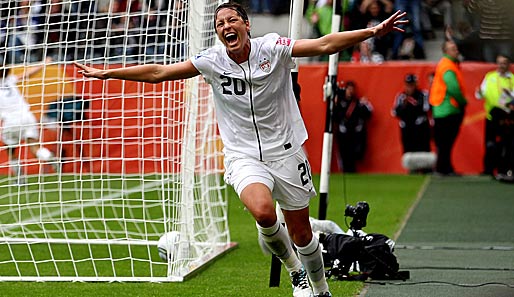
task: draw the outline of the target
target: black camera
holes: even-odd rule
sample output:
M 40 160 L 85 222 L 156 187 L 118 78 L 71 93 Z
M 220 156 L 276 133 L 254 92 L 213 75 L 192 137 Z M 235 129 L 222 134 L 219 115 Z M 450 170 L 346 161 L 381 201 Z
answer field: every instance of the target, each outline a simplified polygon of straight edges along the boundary
M 356 204 L 356 206 L 348 205 L 346 206 L 344 215 L 348 217 L 352 217 L 353 219 L 350 223 L 350 225 L 351 229 L 355 230 L 359 230 L 366 226 L 366 220 L 370 209 L 368 203 L 364 201 L 361 201 Z

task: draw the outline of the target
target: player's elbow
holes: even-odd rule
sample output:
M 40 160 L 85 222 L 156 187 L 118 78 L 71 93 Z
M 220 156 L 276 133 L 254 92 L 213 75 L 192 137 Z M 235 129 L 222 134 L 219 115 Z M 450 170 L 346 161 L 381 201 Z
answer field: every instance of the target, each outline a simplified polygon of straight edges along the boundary
M 324 51 L 324 54 L 329 55 L 335 54 L 335 53 L 339 52 L 345 48 L 341 48 L 330 44 L 326 46 L 323 51 Z
M 331 55 L 339 52 L 344 49 L 333 45 L 331 44 L 327 44 L 322 46 L 318 49 L 318 51 L 317 55 Z
M 153 76 L 149 78 L 146 82 L 154 84 L 156 84 L 160 83 L 164 81 L 165 80 L 158 76 Z
M 160 83 L 164 81 L 166 76 L 163 70 L 159 68 L 156 68 L 148 78 L 147 82 L 155 84 Z
M 334 37 L 332 33 L 321 38 L 320 42 L 319 47 L 320 54 L 329 55 L 336 53 L 344 49 L 344 47 L 336 42 L 337 41 Z

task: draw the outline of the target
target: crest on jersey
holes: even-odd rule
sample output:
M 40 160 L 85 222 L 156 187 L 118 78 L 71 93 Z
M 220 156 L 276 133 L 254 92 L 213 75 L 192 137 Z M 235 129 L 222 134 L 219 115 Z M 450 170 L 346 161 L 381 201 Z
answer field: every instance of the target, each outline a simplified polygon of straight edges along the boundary
M 265 57 L 259 60 L 259 66 L 262 71 L 268 73 L 271 71 L 271 62 Z

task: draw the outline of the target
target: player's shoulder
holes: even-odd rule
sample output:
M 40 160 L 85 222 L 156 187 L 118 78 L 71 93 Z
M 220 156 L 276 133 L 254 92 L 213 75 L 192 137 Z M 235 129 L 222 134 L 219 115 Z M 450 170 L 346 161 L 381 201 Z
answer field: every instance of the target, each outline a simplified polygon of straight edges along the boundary
M 16 85 L 19 80 L 17 76 L 15 75 L 9 75 L 3 79 L 2 82 L 4 84 L 9 86 L 14 85 Z
M 488 72 L 487 72 L 485 76 L 486 79 L 488 79 L 492 77 L 496 77 L 498 72 L 496 70 L 492 70 Z
M 405 91 L 402 90 L 402 91 L 397 92 L 395 97 L 398 99 L 400 99 L 400 100 L 405 98 L 407 96 L 405 92 Z
M 15 87 L 18 81 L 17 77 L 13 75 L 10 75 L 4 78 L 0 78 L 0 87 L 5 89 L 6 88 L 10 88 Z
M 212 61 L 220 57 L 223 53 L 223 51 L 224 47 L 220 45 L 216 45 L 212 47 L 211 47 L 200 52 L 193 56 L 192 61 L 203 61 L 201 60 L 208 61 Z

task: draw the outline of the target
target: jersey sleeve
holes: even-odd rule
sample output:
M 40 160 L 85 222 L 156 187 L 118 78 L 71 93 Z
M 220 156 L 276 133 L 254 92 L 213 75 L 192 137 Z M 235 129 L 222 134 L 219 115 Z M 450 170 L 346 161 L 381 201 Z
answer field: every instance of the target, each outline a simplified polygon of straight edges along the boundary
M 194 56 L 190 59 L 193 65 L 202 75 L 207 83 L 210 83 L 213 71 L 213 67 L 212 66 L 215 61 L 216 52 L 216 48 L 213 47 L 205 50 Z
M 295 40 L 287 37 L 283 37 L 276 33 L 272 33 L 265 35 L 266 42 L 270 47 L 273 54 L 278 57 L 282 64 L 287 67 L 293 69 L 296 65 L 296 64 L 292 56 L 292 51 L 295 41 Z

